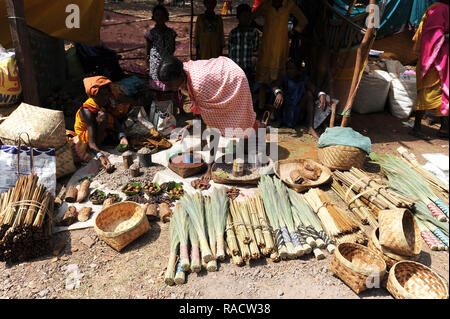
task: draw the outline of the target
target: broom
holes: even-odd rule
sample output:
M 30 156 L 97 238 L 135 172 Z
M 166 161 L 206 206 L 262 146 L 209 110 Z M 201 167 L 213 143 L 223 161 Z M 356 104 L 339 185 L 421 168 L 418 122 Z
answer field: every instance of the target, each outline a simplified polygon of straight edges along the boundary
M 190 265 L 188 249 L 189 226 L 189 222 L 188 217 L 185 211 L 178 202 L 177 204 L 170 223 L 174 223 L 174 229 L 177 235 L 180 242 L 180 266 L 183 271 L 187 271 L 190 269 Z
M 291 207 L 289 199 L 287 192 L 286 187 L 280 179 L 274 177 L 273 179 L 276 190 L 278 195 L 280 206 L 280 214 L 282 219 L 287 227 L 288 232 L 289 230 L 289 235 L 292 240 L 292 244 L 294 247 L 294 253 L 293 257 L 298 257 L 302 256 L 305 252 L 302 244 L 299 240 L 294 223 Z
M 285 239 L 280 229 L 280 225 L 276 213 L 276 209 L 275 205 L 276 201 L 273 200 L 273 189 L 270 189 L 268 184 L 272 182 L 270 178 L 266 175 L 262 175 L 258 186 L 264 206 L 265 212 L 271 226 L 274 230 L 275 236 L 275 244 L 277 248 L 280 258 L 285 259 L 288 257 L 288 251 L 287 251 Z
M 164 282 L 168 285 L 174 285 L 175 281 L 174 282 L 176 266 L 178 256 L 177 255 L 179 243 L 179 239 L 177 234 L 175 230 L 175 225 L 174 223 L 170 223 L 170 252 L 169 259 L 164 279 Z
M 191 272 L 197 273 L 201 271 L 201 262 L 200 257 L 199 242 L 198 238 L 197 233 L 193 225 L 193 223 L 189 223 L 189 238 L 191 245 Z
M 227 196 L 225 188 L 221 188 L 215 190 L 212 195 L 211 199 L 212 211 L 214 223 L 216 238 L 217 245 L 216 254 L 217 259 L 221 260 L 225 260 L 225 252 L 224 245 L 225 247 L 224 235 L 227 215 L 229 200 Z
M 212 214 L 211 209 L 211 198 L 209 197 L 204 197 L 203 201 L 204 203 L 204 212 L 207 228 L 207 232 L 209 241 L 209 245 L 213 256 L 215 257 L 207 263 L 206 268 L 208 272 L 216 271 L 217 269 L 216 253 L 216 235 L 214 229 L 214 223 Z
M 193 223 L 195 229 L 199 238 L 200 248 L 201 253 L 203 261 L 206 263 L 214 259 L 211 251 L 209 246 L 205 231 L 205 223 L 203 211 L 203 203 L 201 193 L 197 193 L 194 195 L 185 194 L 180 200 L 180 202 L 188 214 L 190 218 L 190 222 Z

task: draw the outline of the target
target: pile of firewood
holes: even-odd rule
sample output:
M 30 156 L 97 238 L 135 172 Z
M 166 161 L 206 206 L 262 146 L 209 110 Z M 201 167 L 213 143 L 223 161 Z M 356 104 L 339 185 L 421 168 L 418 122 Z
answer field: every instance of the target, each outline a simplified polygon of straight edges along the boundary
M 49 253 L 51 246 L 52 222 L 54 203 L 54 197 L 42 184 L 38 184 L 38 176 L 32 174 L 27 176 L 21 176 L 17 181 L 14 188 L 9 189 L 7 192 L 0 194 L 0 261 L 5 261 L 10 263 L 26 261 Z

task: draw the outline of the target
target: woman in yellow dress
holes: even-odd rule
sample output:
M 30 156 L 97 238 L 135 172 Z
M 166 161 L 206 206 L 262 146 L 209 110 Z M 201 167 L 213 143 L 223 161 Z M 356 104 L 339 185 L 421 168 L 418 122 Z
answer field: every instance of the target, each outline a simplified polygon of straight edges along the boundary
M 217 0 L 204 0 L 205 13 L 199 15 L 196 21 L 195 32 L 196 56 L 197 60 L 216 58 L 222 55 L 225 42 L 224 37 L 223 21 L 220 15 L 216 15 L 214 11 L 217 4 Z
M 300 32 L 305 28 L 308 23 L 307 19 L 303 13 L 292 0 L 266 0 L 252 13 L 252 20 L 263 15 L 264 21 L 263 32 L 256 70 L 256 82 L 261 84 L 259 95 L 259 108 L 262 109 L 264 105 L 267 86 L 278 79 L 286 73 L 286 65 L 289 54 L 288 22 L 291 14 L 298 20 L 298 24 L 295 29 Z

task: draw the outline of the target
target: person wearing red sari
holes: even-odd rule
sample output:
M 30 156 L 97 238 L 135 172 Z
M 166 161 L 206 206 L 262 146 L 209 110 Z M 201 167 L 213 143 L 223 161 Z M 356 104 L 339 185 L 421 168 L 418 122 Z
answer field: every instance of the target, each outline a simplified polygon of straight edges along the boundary
M 430 139 L 421 131 L 421 122 L 425 112 L 433 114 L 441 119 L 441 126 L 437 136 L 448 138 L 449 130 L 448 120 L 449 102 L 449 82 L 448 78 L 449 74 L 448 66 L 449 60 L 449 44 L 448 40 L 449 26 L 449 0 L 444 0 L 433 4 L 426 12 L 423 17 L 420 25 L 413 39 L 415 43 L 414 49 L 418 52 L 419 56 L 416 69 L 417 79 L 417 91 L 418 95 L 415 110 L 415 124 L 411 134 L 424 139 Z

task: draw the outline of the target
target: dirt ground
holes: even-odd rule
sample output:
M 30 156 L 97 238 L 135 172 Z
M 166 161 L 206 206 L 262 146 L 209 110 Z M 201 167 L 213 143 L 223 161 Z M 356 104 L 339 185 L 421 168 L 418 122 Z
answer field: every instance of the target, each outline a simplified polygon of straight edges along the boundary
M 189 274 L 185 285 L 169 287 L 164 284 L 163 279 L 169 251 L 169 225 L 161 222 L 152 222 L 150 230 L 119 253 L 97 238 L 93 228 L 59 233 L 54 236 L 55 250 L 47 256 L 28 262 L 11 265 L 0 263 L 0 298 L 60 299 L 69 298 L 99 298 L 150 299 L 226 298 L 231 299 L 254 298 L 277 298 L 296 299 L 309 298 L 332 299 L 392 299 L 387 289 L 373 289 L 357 295 L 329 271 L 330 255 L 318 262 L 310 255 L 296 260 L 282 261 L 278 263 L 262 259 L 238 268 L 228 260 L 219 264 L 218 272 Z M 425 162 L 420 153 L 438 153 L 449 154 L 449 140 L 434 138 L 428 143 L 408 135 L 409 128 L 404 125 L 405 120 L 398 120 L 385 112 L 367 115 L 352 114 L 352 128 L 371 138 L 373 150 L 380 153 L 396 154 L 396 149 L 401 146 L 416 154 L 420 163 Z M 316 158 L 315 140 L 304 132 L 304 127 L 294 130 L 280 129 L 280 158 L 298 156 Z M 433 252 L 422 242 L 423 249 L 419 261 L 432 268 L 449 281 L 449 252 Z M 143 22 L 142 31 L 136 38 L 127 37 L 127 28 L 135 25 L 121 25 L 119 29 L 123 28 L 123 34 L 118 34 L 115 43 L 105 35 L 114 27 L 102 28 L 102 39 L 114 49 L 130 48 L 144 44 L 141 37 L 152 22 Z M 155 1 L 128 4 L 135 9 L 123 10 L 124 4 L 107 4 L 106 8 L 141 17 L 148 17 L 151 6 Z M 438 126 L 427 124 L 424 131 L 434 137 Z M 116 22 L 114 13 L 105 13 L 105 24 Z M 73 284 L 73 269 L 78 269 L 79 286 Z M 189 10 L 169 7 L 170 13 L 174 15 Z M 177 46 L 177 52 L 185 50 L 181 41 Z M 123 45 L 124 38 L 131 42 Z

